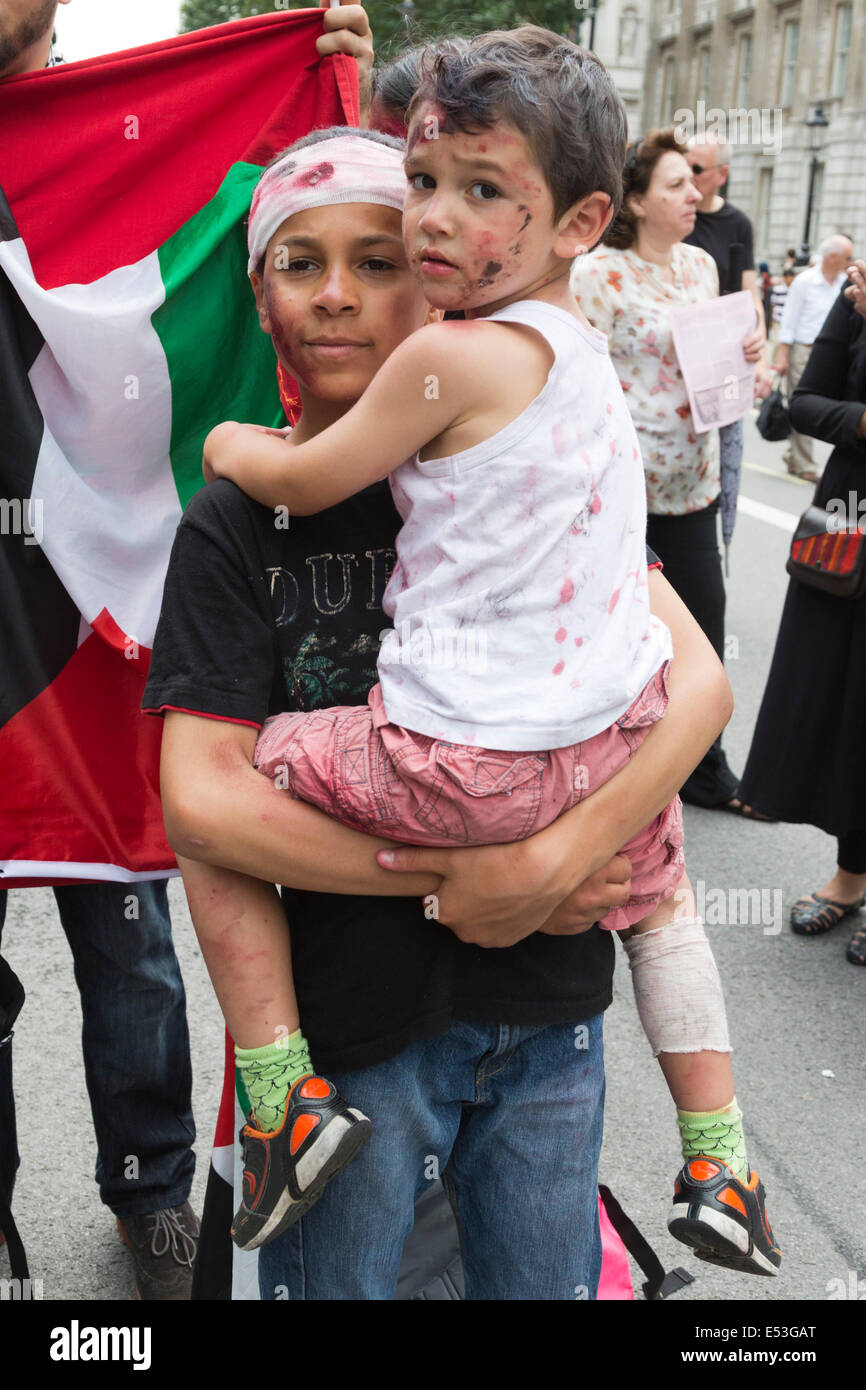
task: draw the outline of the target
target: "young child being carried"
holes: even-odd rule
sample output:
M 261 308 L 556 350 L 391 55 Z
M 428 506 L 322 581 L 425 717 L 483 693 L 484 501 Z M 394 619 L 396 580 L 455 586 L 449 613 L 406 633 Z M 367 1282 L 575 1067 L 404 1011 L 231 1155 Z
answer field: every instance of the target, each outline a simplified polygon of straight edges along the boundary
M 425 71 L 411 108 L 405 179 L 396 150 L 375 145 L 378 188 L 368 182 L 365 201 L 403 207 L 405 250 L 432 306 L 466 315 L 415 331 L 391 354 L 352 409 L 306 442 L 230 421 L 211 432 L 203 451 L 206 477 L 229 477 L 260 503 L 303 516 L 321 511 L 387 476 L 403 523 L 384 606 L 395 625 L 383 640 L 369 705 L 276 716 L 263 725 L 255 765 L 281 788 L 354 827 L 417 845 L 452 847 L 519 840 L 539 830 L 617 773 L 666 709 L 670 635 L 648 606 L 643 472 L 635 431 L 602 334 L 590 327 L 568 286 L 572 259 L 595 246 L 619 204 L 626 139 L 625 111 L 602 64 L 559 36 L 528 26 L 479 38 L 457 52 L 442 46 Z M 622 850 L 632 864 L 632 897 L 600 924 L 623 933 L 642 1022 L 678 1108 L 685 1164 L 677 1179 L 669 1229 L 705 1258 L 747 1271 L 774 1275 L 781 1260 L 766 1219 L 762 1184 L 747 1163 L 719 976 L 684 871 L 680 798 Z M 269 1178 L 253 1184 L 235 1219 L 234 1239 L 246 1249 L 270 1240 L 305 1211 L 368 1135 L 370 1124 L 314 1075 L 295 1009 L 291 1047 L 256 1048 L 238 1055 L 252 1086 L 265 1074 L 269 1095 L 244 1131 L 245 1169 Z M 310 201 L 357 202 L 357 174 L 340 137 L 285 154 L 265 171 L 254 196 L 249 225 L 250 271 L 271 276 L 304 273 L 304 245 L 277 231 Z M 356 359 L 366 346 L 354 336 L 349 289 L 343 313 L 325 313 L 304 365 Z

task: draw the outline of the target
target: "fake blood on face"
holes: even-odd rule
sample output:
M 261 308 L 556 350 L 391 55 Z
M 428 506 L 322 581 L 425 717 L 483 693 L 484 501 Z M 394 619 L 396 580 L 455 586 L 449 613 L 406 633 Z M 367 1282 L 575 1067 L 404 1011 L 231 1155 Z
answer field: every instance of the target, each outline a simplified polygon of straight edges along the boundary
M 475 309 L 494 304 L 504 296 L 513 296 L 523 285 L 534 284 L 550 269 L 543 261 L 547 245 L 528 229 L 536 214 L 546 209 L 550 196 L 520 132 L 497 125 L 495 151 L 502 175 L 480 169 L 465 174 L 463 168 L 492 147 L 489 138 L 455 130 L 451 139 L 439 140 L 447 128 L 440 123 L 428 157 L 420 167 L 430 176 L 426 190 L 417 189 L 417 205 L 411 188 L 403 226 L 413 258 L 425 247 L 453 262 L 457 272 L 435 267 L 429 259 L 415 261 L 426 281 L 428 297 L 437 307 Z M 425 139 L 431 139 L 432 118 L 440 115 L 433 102 L 412 123 L 409 145 L 421 155 Z M 489 184 L 499 192 L 479 197 L 472 183 Z
M 442 107 L 435 102 L 422 110 L 414 120 L 409 130 L 407 141 L 407 156 L 411 154 L 417 146 L 438 138 L 440 134 L 451 135 L 455 133 L 455 127 Z
M 266 303 L 270 324 L 270 330 L 274 347 L 281 362 L 291 371 L 290 365 L 293 347 L 296 341 L 297 335 L 290 319 L 280 314 L 270 296 L 266 296 Z
M 477 282 L 478 288 L 483 288 L 493 283 L 495 278 L 502 271 L 502 263 L 494 260 L 489 260 L 485 266 L 480 277 Z

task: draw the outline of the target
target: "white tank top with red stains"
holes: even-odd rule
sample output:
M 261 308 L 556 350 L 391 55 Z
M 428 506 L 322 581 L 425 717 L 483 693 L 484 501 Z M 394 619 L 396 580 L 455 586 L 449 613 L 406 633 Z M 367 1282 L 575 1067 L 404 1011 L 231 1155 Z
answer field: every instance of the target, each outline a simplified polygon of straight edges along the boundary
M 395 628 L 383 638 L 378 667 L 385 709 L 390 722 L 426 735 L 461 744 L 516 751 L 567 747 L 606 729 L 620 717 L 673 651 L 669 631 L 648 609 L 645 481 L 637 437 L 602 333 L 584 325 L 564 309 L 527 299 L 491 314 L 489 321 L 530 325 L 549 343 L 556 357 L 543 390 L 522 413 L 488 440 L 454 456 L 422 461 L 416 455 L 391 473 L 392 494 L 403 523 L 396 542 L 397 562 L 382 603 Z

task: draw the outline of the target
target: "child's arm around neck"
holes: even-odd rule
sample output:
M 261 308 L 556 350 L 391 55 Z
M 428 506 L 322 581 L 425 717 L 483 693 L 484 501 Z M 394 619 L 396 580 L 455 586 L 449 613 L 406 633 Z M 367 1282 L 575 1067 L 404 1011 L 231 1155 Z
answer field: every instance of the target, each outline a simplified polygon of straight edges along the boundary
M 482 320 L 433 324 L 411 333 L 380 368 L 362 396 L 345 415 L 313 439 L 296 446 L 250 426 L 228 422 L 213 429 L 205 441 L 203 466 L 206 479 L 228 477 L 258 502 L 271 507 L 284 505 L 297 515 L 310 515 L 336 504 L 386 476 L 423 446 L 488 404 L 492 381 L 502 383 L 495 373 L 502 360 L 492 341 L 498 338 Z

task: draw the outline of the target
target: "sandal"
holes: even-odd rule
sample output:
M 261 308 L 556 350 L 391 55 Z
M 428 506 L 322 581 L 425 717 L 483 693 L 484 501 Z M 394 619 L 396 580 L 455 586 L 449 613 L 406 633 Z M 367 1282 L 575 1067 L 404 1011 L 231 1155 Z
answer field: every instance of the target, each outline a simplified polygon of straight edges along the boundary
M 846 951 L 846 959 L 853 964 L 866 966 L 866 924 L 861 924 L 857 929 L 851 939 Z
M 794 933 L 804 935 L 816 935 L 823 934 L 831 930 L 847 915 L 855 913 L 866 904 L 866 894 L 854 903 L 842 903 L 812 894 L 798 900 L 792 907 L 790 925 Z
M 733 795 L 729 800 L 720 804 L 718 808 L 729 813 L 748 819 L 768 823 L 777 823 L 774 819 L 758 811 L 751 806 L 741 801 L 738 796 Z

